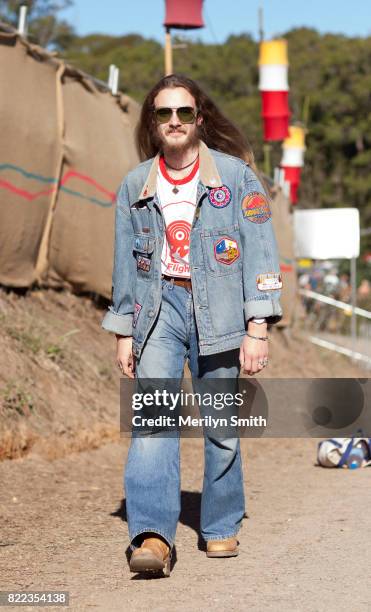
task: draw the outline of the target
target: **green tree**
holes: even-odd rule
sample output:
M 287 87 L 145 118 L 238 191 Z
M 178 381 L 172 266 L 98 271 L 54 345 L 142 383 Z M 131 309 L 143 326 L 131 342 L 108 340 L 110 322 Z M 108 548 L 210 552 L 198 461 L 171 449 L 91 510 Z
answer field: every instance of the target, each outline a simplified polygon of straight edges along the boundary
M 74 30 L 72 26 L 64 20 L 59 18 L 59 13 L 73 4 L 73 0 L 0 0 L 0 20 L 1 20 L 17 28 L 18 20 L 19 10 L 22 5 L 28 6 L 28 37 L 31 42 L 35 42 L 44 47 L 53 48 L 57 50 L 62 50 L 68 47 L 71 43 L 74 36 Z
M 65 59 L 90 74 L 102 80 L 107 81 L 110 63 L 120 67 L 120 88 L 136 99 L 138 102 L 142 102 L 146 93 L 163 74 L 163 50 L 160 44 L 153 40 L 147 40 L 136 34 L 118 37 L 99 34 L 93 34 L 73 40 L 64 54 Z

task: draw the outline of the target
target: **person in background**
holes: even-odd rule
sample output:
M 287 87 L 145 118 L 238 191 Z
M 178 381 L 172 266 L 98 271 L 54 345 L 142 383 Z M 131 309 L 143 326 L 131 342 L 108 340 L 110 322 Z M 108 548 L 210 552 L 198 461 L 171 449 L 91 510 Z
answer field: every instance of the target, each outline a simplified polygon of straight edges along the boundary
M 357 295 L 360 301 L 361 300 L 367 300 L 367 298 L 370 298 L 371 294 L 371 285 L 369 280 L 367 279 L 362 279 L 360 284 L 357 290 Z

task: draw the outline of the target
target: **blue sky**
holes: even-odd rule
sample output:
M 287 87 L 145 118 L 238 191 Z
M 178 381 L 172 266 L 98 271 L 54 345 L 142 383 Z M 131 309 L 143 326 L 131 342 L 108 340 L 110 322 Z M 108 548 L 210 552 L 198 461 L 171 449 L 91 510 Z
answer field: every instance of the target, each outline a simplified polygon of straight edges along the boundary
M 270 37 L 297 26 L 313 27 L 322 32 L 342 33 L 351 36 L 364 36 L 371 35 L 371 0 L 365 0 L 269 0 L 204 0 L 204 14 L 205 28 L 186 33 L 187 37 L 197 37 L 206 42 L 223 42 L 228 35 L 247 32 L 258 38 L 258 7 L 263 4 L 266 38 Z M 163 41 L 164 0 L 74 0 L 74 6 L 62 14 L 74 24 L 78 34 L 82 35 L 97 32 L 119 35 L 130 33 L 139 33 L 146 37 L 150 37 Z

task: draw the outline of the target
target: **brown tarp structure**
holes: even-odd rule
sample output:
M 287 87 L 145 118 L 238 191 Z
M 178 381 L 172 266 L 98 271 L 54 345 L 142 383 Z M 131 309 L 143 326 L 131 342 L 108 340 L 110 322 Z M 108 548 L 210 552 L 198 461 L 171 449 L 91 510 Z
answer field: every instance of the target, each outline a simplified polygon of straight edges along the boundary
M 0 283 L 7 286 L 28 287 L 36 281 L 42 286 L 69 287 L 81 291 L 91 291 L 109 298 L 111 293 L 113 255 L 115 194 L 124 175 L 139 162 L 134 140 L 134 129 L 139 113 L 139 105 L 123 94 L 115 96 L 77 70 L 65 64 L 38 46 L 29 44 L 15 33 L 0 31 L 0 215 Z
M 0 242 L 0 283 L 12 286 L 28 286 L 35 280 L 35 266 L 52 196 L 48 192 L 53 185 L 43 180 L 38 179 L 37 175 L 54 179 L 59 155 L 57 133 L 56 80 L 57 66 L 46 62 L 39 62 L 15 36 L 0 32 L 0 193 L 1 201 Z

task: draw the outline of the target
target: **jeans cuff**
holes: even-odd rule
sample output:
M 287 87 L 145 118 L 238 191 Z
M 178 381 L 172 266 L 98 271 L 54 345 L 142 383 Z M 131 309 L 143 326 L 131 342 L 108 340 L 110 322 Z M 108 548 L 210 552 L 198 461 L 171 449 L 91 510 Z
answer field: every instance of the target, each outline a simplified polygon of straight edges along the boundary
M 225 535 L 207 538 L 204 535 L 203 537 L 205 541 L 218 541 L 231 538 L 233 537 L 237 537 L 238 531 L 231 534 L 227 534 Z
M 154 533 L 159 535 L 166 540 L 167 543 L 171 550 L 173 546 L 173 543 L 171 539 L 166 535 L 162 532 L 157 529 L 152 528 L 148 528 L 139 531 L 132 536 L 130 538 L 130 548 L 133 552 L 138 547 L 132 543 L 135 538 L 144 533 Z

